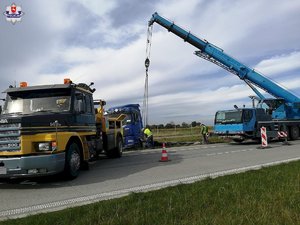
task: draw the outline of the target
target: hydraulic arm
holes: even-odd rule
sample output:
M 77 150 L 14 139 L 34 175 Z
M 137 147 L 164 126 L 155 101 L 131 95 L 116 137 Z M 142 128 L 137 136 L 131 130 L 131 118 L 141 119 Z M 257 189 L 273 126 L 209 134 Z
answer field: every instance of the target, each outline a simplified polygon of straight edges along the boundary
M 300 116 L 299 108 L 300 103 L 300 99 L 292 93 L 287 90 L 264 76 L 253 69 L 252 69 L 241 63 L 225 53 L 222 49 L 212 44 L 205 40 L 199 38 L 194 35 L 162 17 L 155 12 L 149 22 L 149 27 L 152 26 L 155 22 L 162 26 L 168 30 L 181 38 L 185 41 L 199 49 L 199 50 L 195 52 L 196 55 L 214 63 L 223 68 L 236 75 L 241 79 L 245 81 L 252 89 L 251 84 L 255 85 L 260 88 L 277 98 L 282 99 L 288 104 L 288 106 L 291 110 L 290 116 L 294 118 L 299 118 Z

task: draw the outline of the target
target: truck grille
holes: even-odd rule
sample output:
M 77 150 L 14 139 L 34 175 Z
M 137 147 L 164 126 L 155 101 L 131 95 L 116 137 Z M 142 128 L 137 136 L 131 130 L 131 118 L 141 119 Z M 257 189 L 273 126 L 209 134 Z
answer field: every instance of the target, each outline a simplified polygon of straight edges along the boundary
M 9 152 L 15 151 L 19 151 L 21 147 L 20 144 L 20 132 L 21 124 L 19 123 L 11 123 L 9 124 L 0 124 L 0 152 L 7 151 L 11 151 Z

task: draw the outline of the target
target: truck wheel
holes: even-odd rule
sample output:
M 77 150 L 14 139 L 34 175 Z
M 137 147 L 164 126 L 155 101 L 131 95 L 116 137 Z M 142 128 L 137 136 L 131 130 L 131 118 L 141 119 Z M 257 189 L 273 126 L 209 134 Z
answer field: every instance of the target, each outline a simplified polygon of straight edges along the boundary
M 242 143 L 245 139 L 233 139 L 234 142 L 238 143 Z
M 144 143 L 143 141 L 139 140 L 138 148 L 140 149 L 144 149 L 145 148 Z
M 116 147 L 111 150 L 110 149 L 107 153 L 107 156 L 110 158 L 120 158 L 122 156 L 123 150 L 123 142 L 121 136 L 118 136 L 117 139 L 117 143 Z
M 70 179 L 74 179 L 75 178 L 79 175 L 81 163 L 80 154 L 80 150 L 77 144 L 76 143 L 72 143 L 67 150 L 66 155 L 65 169 L 64 173 L 66 178 Z
M 115 150 L 116 156 L 118 158 L 120 158 L 122 156 L 123 152 L 123 142 L 121 137 L 119 136 L 118 135 L 117 142 L 117 146 Z
M 295 140 L 299 138 L 299 128 L 297 126 L 294 126 L 290 127 L 290 136 L 291 140 Z

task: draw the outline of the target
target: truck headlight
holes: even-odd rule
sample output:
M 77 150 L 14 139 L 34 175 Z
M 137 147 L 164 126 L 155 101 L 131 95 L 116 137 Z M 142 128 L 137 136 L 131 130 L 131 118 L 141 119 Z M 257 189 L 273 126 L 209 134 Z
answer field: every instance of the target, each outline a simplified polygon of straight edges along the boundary
M 38 142 L 40 143 L 36 143 L 36 150 L 39 151 L 55 151 L 57 149 L 56 142 Z
M 36 150 L 41 151 L 51 151 L 51 147 L 49 142 L 45 142 L 41 143 L 38 143 L 38 149 Z

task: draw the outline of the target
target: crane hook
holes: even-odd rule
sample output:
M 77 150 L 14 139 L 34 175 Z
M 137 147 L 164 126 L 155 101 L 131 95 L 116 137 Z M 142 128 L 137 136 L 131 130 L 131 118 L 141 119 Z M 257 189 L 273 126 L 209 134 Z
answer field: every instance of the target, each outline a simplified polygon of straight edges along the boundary
M 145 61 L 145 64 L 146 70 L 147 72 L 150 64 L 150 61 L 148 57 L 147 57 Z

